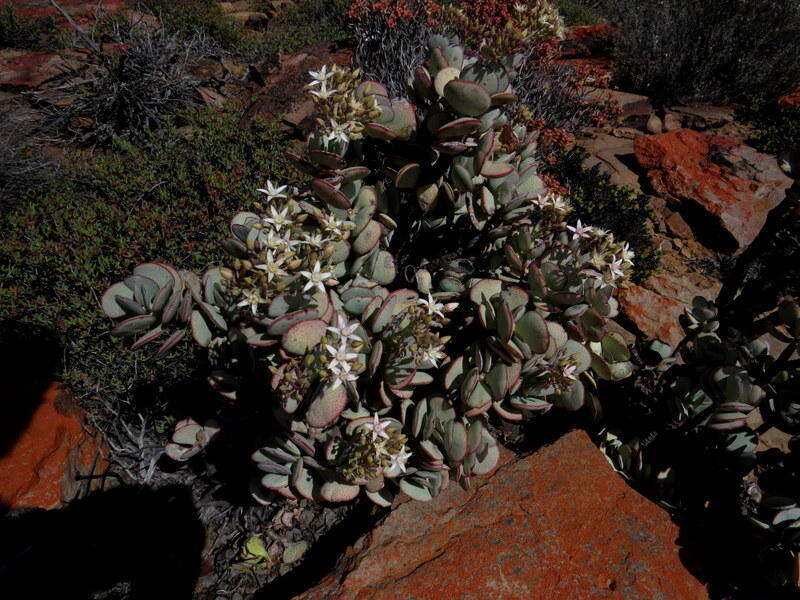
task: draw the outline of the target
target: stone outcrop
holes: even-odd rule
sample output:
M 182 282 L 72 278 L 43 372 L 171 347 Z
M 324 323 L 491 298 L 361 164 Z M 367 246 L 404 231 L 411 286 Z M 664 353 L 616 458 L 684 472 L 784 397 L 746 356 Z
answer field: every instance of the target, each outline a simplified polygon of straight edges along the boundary
M 598 166 L 600 172 L 608 174 L 612 184 L 630 188 L 636 192 L 641 192 L 641 187 L 638 174 L 631 170 L 628 165 L 631 161 L 635 161 L 633 139 L 644 134 L 633 129 L 623 128 L 616 128 L 609 133 L 599 132 L 578 139 L 578 144 L 586 149 L 588 155 L 582 166 L 588 169 Z
M 688 129 L 680 129 L 663 134 L 639 137 L 634 142 L 636 157 L 640 165 L 647 170 L 647 176 L 654 190 L 680 211 L 692 213 L 701 219 L 699 227 L 706 231 L 694 231 L 700 240 L 714 238 L 722 249 L 743 249 L 753 241 L 765 223 L 769 212 L 782 202 L 791 183 L 773 157 L 760 153 L 748 146 L 725 137 L 708 135 Z
M 620 111 L 619 118 L 621 122 L 631 117 L 640 116 L 644 117 L 648 116 L 653 112 L 653 108 L 649 98 L 642 95 L 606 88 L 586 87 L 584 99 L 588 102 L 602 103 L 609 102 L 616 104 Z
M 574 431 L 525 458 L 505 453 L 496 472 L 489 478 L 478 480 L 468 493 L 453 485 L 430 503 L 407 502 L 394 510 L 381 524 L 351 547 L 337 569 L 318 585 L 297 598 L 304 600 L 484 600 L 568 600 L 595 598 L 625 598 L 631 600 L 698 600 L 707 597 L 704 587 L 682 566 L 675 540 L 679 532 L 666 513 L 632 490 L 615 474 L 584 432 Z

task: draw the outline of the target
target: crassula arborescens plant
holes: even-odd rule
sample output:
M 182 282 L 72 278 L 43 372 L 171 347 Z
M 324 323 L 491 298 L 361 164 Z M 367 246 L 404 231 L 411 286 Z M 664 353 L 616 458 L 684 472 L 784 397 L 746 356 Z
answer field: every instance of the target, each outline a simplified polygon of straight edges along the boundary
M 376 214 L 378 196 L 375 189 L 360 182 L 369 170 L 349 170 L 337 189 L 318 179 L 307 192 L 294 195 L 284 186 L 268 185 L 260 212 L 240 212 L 231 221 L 231 236 L 222 243 L 234 258 L 227 267 L 210 269 L 202 278 L 155 263 L 136 268 L 135 274 L 110 288 L 102 300 L 108 314 L 121 320 L 113 332 L 118 335 L 142 333 L 136 347 L 165 336 L 171 341 L 189 329 L 197 343 L 208 350 L 216 369 L 210 382 L 229 398 L 235 398 L 235 377 L 243 346 L 273 373 L 269 385 L 275 397 L 275 415 L 286 434 L 271 441 L 254 455 L 264 473 L 261 484 L 287 496 L 297 495 L 334 501 L 348 499 L 369 483 L 368 494 L 381 494 L 383 478 L 419 478 L 419 469 L 406 465 L 411 455 L 403 430 L 414 388 L 434 380 L 428 372 L 436 363 L 445 340 L 436 331 L 445 321 L 444 307 L 408 288 L 387 289 L 397 279 L 394 259 L 381 245 L 390 231 Z M 442 451 L 463 461 L 468 450 L 477 465 L 487 456 L 488 434 L 479 436 L 470 447 L 451 447 L 452 429 L 482 431 L 482 425 L 460 420 L 441 434 Z M 434 430 L 455 419 L 436 421 L 414 440 L 435 457 Z M 421 461 L 435 480 L 443 463 Z
M 252 495 L 266 502 L 269 490 L 290 498 L 350 501 L 361 491 L 378 504 L 388 506 L 399 490 L 418 500 L 429 500 L 453 480 L 466 487 L 473 476 L 490 473 L 500 454 L 491 432 L 490 414 L 515 421 L 555 405 L 577 410 L 595 377 L 622 378 L 630 372 L 626 347 L 619 337 L 607 331 L 607 320 L 616 314 L 615 287 L 626 281 L 633 253 L 602 230 L 567 221 L 569 202 L 546 193 L 535 167 L 536 133 L 514 122 L 504 108 L 514 102 L 510 65 L 466 56 L 454 41 L 434 35 L 429 58 L 410 80 L 410 98 L 391 98 L 381 83 L 360 80 L 358 72 L 336 67 L 315 72 L 309 88 L 320 112 L 318 123 L 298 161 L 312 177 L 301 190 L 267 183 L 261 203 L 234 216 L 224 246 L 233 259 L 201 276 L 154 262 L 137 268 L 128 279 L 111 287 L 102 299 L 107 315 L 117 320 L 115 335 L 138 335 L 136 347 L 164 338 L 161 354 L 190 330 L 196 342 L 207 350 L 214 369 L 209 381 L 221 394 L 234 401 L 242 377 L 254 377 L 253 364 L 271 374 L 263 389 L 273 409 L 276 432 L 252 455 L 261 473 Z
M 734 331 L 721 332 L 717 306 L 698 296 L 685 317 L 686 336 L 675 349 L 657 340 L 648 347 L 639 377 L 655 379 L 654 403 L 660 410 L 661 428 L 640 435 L 627 437 L 620 431 L 605 431 L 602 446 L 614 467 L 671 508 L 689 509 L 692 505 L 686 498 L 696 495 L 705 511 L 721 511 L 726 502 L 749 521 L 751 533 L 772 583 L 797 589 L 800 585 L 797 575 L 800 568 L 800 437 L 800 359 L 797 354 L 800 344 L 800 308 L 795 301 L 785 300 L 771 313 L 757 321 L 758 331 L 770 333 L 772 339 L 763 335 L 750 336 Z M 775 446 L 775 440 L 784 440 L 784 451 Z

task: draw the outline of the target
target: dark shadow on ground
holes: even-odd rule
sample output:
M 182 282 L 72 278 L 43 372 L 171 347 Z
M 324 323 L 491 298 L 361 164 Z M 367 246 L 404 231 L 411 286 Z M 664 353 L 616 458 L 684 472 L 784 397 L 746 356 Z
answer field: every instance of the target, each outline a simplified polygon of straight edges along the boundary
M 155 490 L 135 487 L 121 487 L 109 491 L 96 493 L 59 510 L 31 510 L 14 512 L 0 522 L 0 589 L 24 591 L 27 598 L 58 598 L 62 600 L 85 600 L 94 593 L 107 590 L 123 582 L 129 583 L 131 591 L 126 600 L 190 599 L 198 576 L 204 542 L 204 532 L 187 488 L 171 487 Z
M 302 564 L 286 574 L 277 578 L 265 586 L 253 596 L 252 600 L 289 600 L 317 585 L 322 579 L 333 571 L 336 564 L 345 554 L 345 550 L 356 542 L 360 537 L 373 529 L 382 518 L 389 514 L 389 509 L 381 509 L 362 496 L 347 517 L 314 543 L 304 557 Z
M 766 223 L 753 243 L 739 256 L 731 273 L 726 277 L 717 301 L 720 306 L 724 308 L 723 315 L 727 317 L 722 322 L 723 327 L 729 326 L 746 332 L 756 321 L 755 317 L 775 306 L 778 298 L 782 296 L 798 296 L 800 292 L 800 181 L 796 181 L 787 193 L 787 199 L 770 213 Z
M 42 327 L 2 319 L 0 323 L 0 354 L 3 358 L 2 376 L 0 380 L 0 458 L 7 454 L 27 427 L 33 414 L 40 403 L 43 394 L 60 368 L 62 351 L 53 331 Z

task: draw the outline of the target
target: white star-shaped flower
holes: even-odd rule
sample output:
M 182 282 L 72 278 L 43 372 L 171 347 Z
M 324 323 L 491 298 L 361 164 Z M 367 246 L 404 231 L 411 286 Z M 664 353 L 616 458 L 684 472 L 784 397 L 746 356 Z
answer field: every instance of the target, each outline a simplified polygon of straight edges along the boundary
M 429 292 L 427 300 L 422 298 L 418 299 L 417 303 L 422 306 L 426 309 L 428 315 L 437 315 L 442 318 L 444 318 L 443 310 L 445 306 L 434 299 Z
M 623 262 L 630 264 L 632 264 L 632 259 L 635 257 L 635 253 L 629 249 L 629 244 L 625 243 L 623 247 L 620 251 L 620 257 Z
M 346 143 L 350 141 L 349 133 L 350 123 L 340 124 L 335 119 L 330 119 L 330 125 L 328 130 L 324 133 L 322 138 L 325 143 L 336 140 Z
M 266 255 L 264 264 L 255 265 L 255 268 L 263 271 L 267 274 L 267 279 L 270 283 L 275 276 L 283 276 L 287 274 L 285 270 L 282 267 L 285 260 L 284 258 L 276 258 L 271 250 L 269 250 Z
M 338 219 L 332 214 L 323 214 L 318 217 L 320 224 L 325 232 L 329 233 L 336 236 L 341 236 L 344 232 L 344 221 Z
M 328 100 L 334 94 L 339 92 L 335 89 L 328 89 L 323 81 L 319 90 L 311 90 L 310 94 L 319 100 L 322 101 Z
M 348 382 L 357 381 L 358 377 L 358 374 L 353 372 L 350 363 L 338 363 L 334 364 L 332 363 L 328 365 L 328 369 L 333 378 L 330 389 L 336 389 L 344 382 Z
M 552 208 L 557 212 L 561 213 L 565 213 L 569 212 L 570 208 L 570 204 L 560 196 L 552 196 Z
M 597 239 L 607 238 L 613 238 L 609 231 L 598 227 L 594 227 L 592 233 L 593 237 Z
M 620 277 L 624 276 L 623 265 L 623 261 L 612 256 L 612 259 L 608 266 L 613 281 Z
M 391 421 L 381 421 L 377 413 L 373 413 L 373 420 L 364 424 L 365 428 L 371 431 L 372 435 L 372 440 L 373 442 L 379 439 L 379 438 L 388 439 L 389 436 L 386 430 L 391 423 Z
M 421 355 L 421 360 L 422 364 L 429 363 L 434 367 L 438 367 L 438 361 L 446 357 L 446 356 L 441 350 L 442 346 L 433 346 L 423 349 Z
M 260 188 L 256 190 L 261 193 L 266 194 L 269 200 L 281 198 L 287 198 L 287 196 L 284 192 L 288 189 L 288 185 L 278 186 L 274 185 L 269 179 L 266 183 L 266 188 Z
M 547 208 L 548 202 L 548 196 L 540 194 L 535 197 L 530 198 L 530 202 L 535 206 L 541 209 Z
M 583 226 L 579 218 L 575 227 L 567 225 L 567 229 L 573 233 L 572 239 L 575 240 L 582 239 L 580 238 L 588 239 L 594 227 L 588 226 Z
M 328 240 L 318 233 L 303 233 L 303 243 L 316 248 L 322 248 Z
M 407 472 L 406 471 L 406 464 L 408 460 L 412 455 L 410 452 L 404 452 L 402 451 L 398 453 L 390 456 L 390 464 L 387 470 L 392 471 L 398 470 L 403 473 Z
M 562 369 L 562 376 L 567 379 L 577 380 L 575 373 L 577 369 L 577 365 L 571 364 L 567 364 Z
M 330 71 L 329 72 L 327 65 L 323 65 L 323 67 L 318 71 L 309 71 L 308 74 L 312 77 L 312 82 L 308 85 L 313 86 L 326 83 L 334 74 Z
M 336 366 L 345 364 L 349 364 L 358 357 L 358 354 L 349 352 L 345 339 L 344 341 L 343 339 L 341 345 L 337 348 L 331 345 L 326 344 L 325 347 L 333 359 L 329 364 Z
M 339 336 L 344 341 L 351 340 L 361 342 L 361 338 L 355 334 L 355 331 L 358 327 L 358 322 L 355 322 L 348 324 L 346 319 L 341 313 L 337 313 L 337 322 L 336 326 L 331 326 L 327 327 L 327 330 Z
M 332 277 L 332 272 L 321 271 L 321 264 L 318 260 L 311 271 L 300 271 L 300 275 L 308 279 L 303 289 L 304 292 L 316 287 L 321 292 L 326 292 L 325 288 L 324 281 Z
M 236 305 L 239 307 L 249 307 L 253 315 L 257 314 L 258 305 L 266 301 L 261 296 L 258 290 L 253 289 L 245 292 L 242 300 Z
M 270 216 L 262 218 L 262 224 L 266 227 L 270 228 L 277 232 L 279 232 L 282 227 L 290 222 L 291 218 L 287 216 L 288 214 L 288 206 L 281 211 L 278 211 L 274 206 L 270 208 Z
M 262 235 L 260 238 L 260 242 L 266 249 L 282 251 L 285 247 L 285 241 L 284 237 L 277 235 L 273 230 L 262 230 Z

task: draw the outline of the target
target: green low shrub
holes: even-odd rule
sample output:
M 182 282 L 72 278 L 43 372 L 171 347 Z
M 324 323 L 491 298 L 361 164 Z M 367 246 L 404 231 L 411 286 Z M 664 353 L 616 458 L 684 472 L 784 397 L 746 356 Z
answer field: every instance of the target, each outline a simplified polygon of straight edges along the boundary
M 597 25 L 601 20 L 600 12 L 594 7 L 582 0 L 556 0 L 555 3 L 567 26 L 576 26 Z
M 64 32 L 59 28 L 54 18 L 50 17 L 33 18 L 23 15 L 13 6 L 0 6 L 0 48 L 4 47 L 37 50 L 51 49 L 61 46 Z
M 283 52 L 292 52 L 320 41 L 340 42 L 348 39 L 346 13 L 348 2 L 345 0 L 301 0 L 282 10 L 271 20 L 269 28 L 266 33 L 267 40 Z
M 43 156 L 41 148 L 25 139 L 23 133 L 24 127 L 17 119 L 7 116 L 0 121 L 0 146 L 3 150 L 0 154 L 0 212 L 6 211 L 7 207 L 16 203 L 17 197 L 21 190 L 41 180 L 53 166 L 50 160 Z
M 756 138 L 750 141 L 756 148 L 775 155 L 792 152 L 800 156 L 800 106 L 780 106 L 777 102 L 755 101 L 739 110 L 739 115 L 756 129 Z
M 586 222 L 595 223 L 607 229 L 619 239 L 625 240 L 636 254 L 634 269 L 633 280 L 639 282 L 646 280 L 658 266 L 658 252 L 653 248 L 651 232 L 646 222 L 651 218 L 651 210 L 644 195 L 635 193 L 629 189 L 612 184 L 608 175 L 601 173 L 598 168 L 587 169 L 581 166 L 587 155 L 582 147 L 575 148 L 558 153 L 553 164 L 547 166 L 546 171 L 567 189 L 576 216 Z
M 232 20 L 225 15 L 216 1 L 212 0 L 144 0 L 140 3 L 146 11 L 160 18 L 165 28 L 171 33 L 186 37 L 190 37 L 201 33 L 212 39 L 226 49 L 234 49 L 242 40 L 242 32 L 240 27 Z
M 141 4 L 145 10 L 159 17 L 170 33 L 189 38 L 201 34 L 213 41 L 224 51 L 250 61 L 267 61 L 277 64 L 278 52 L 291 52 L 319 41 L 340 41 L 346 39 L 344 14 L 347 4 L 345 0 L 301 0 L 280 10 L 270 21 L 267 27 L 257 30 L 245 28 L 226 15 L 215 0 L 142 0 Z M 252 2 L 252 11 L 271 12 L 271 2 Z
M 5 266 L 0 277 L 0 338 L 12 335 L 11 330 L 42 327 L 52 330 L 63 348 L 64 365 L 56 374 L 78 393 L 100 392 L 106 397 L 130 398 L 135 394 L 146 394 L 148 401 L 160 398 L 159 385 L 189 379 L 193 370 L 189 345 L 160 364 L 121 353 L 118 344 L 106 335 L 107 323 L 100 312 L 99 297 L 114 277 L 147 257 L 179 262 L 187 267 L 202 269 L 222 255 L 216 237 L 226 228 L 230 211 L 255 201 L 254 184 L 275 175 L 291 178 L 292 170 L 283 157 L 284 136 L 274 123 L 256 120 L 244 127 L 239 121 L 240 108 L 233 107 L 220 113 L 205 111 L 186 116 L 192 127 L 192 139 L 183 141 L 176 132 L 146 152 L 131 145 L 116 146 L 114 154 L 72 154 L 61 175 L 21 193 L 21 197 L 3 219 L 3 238 L 0 242 L 0 261 Z

